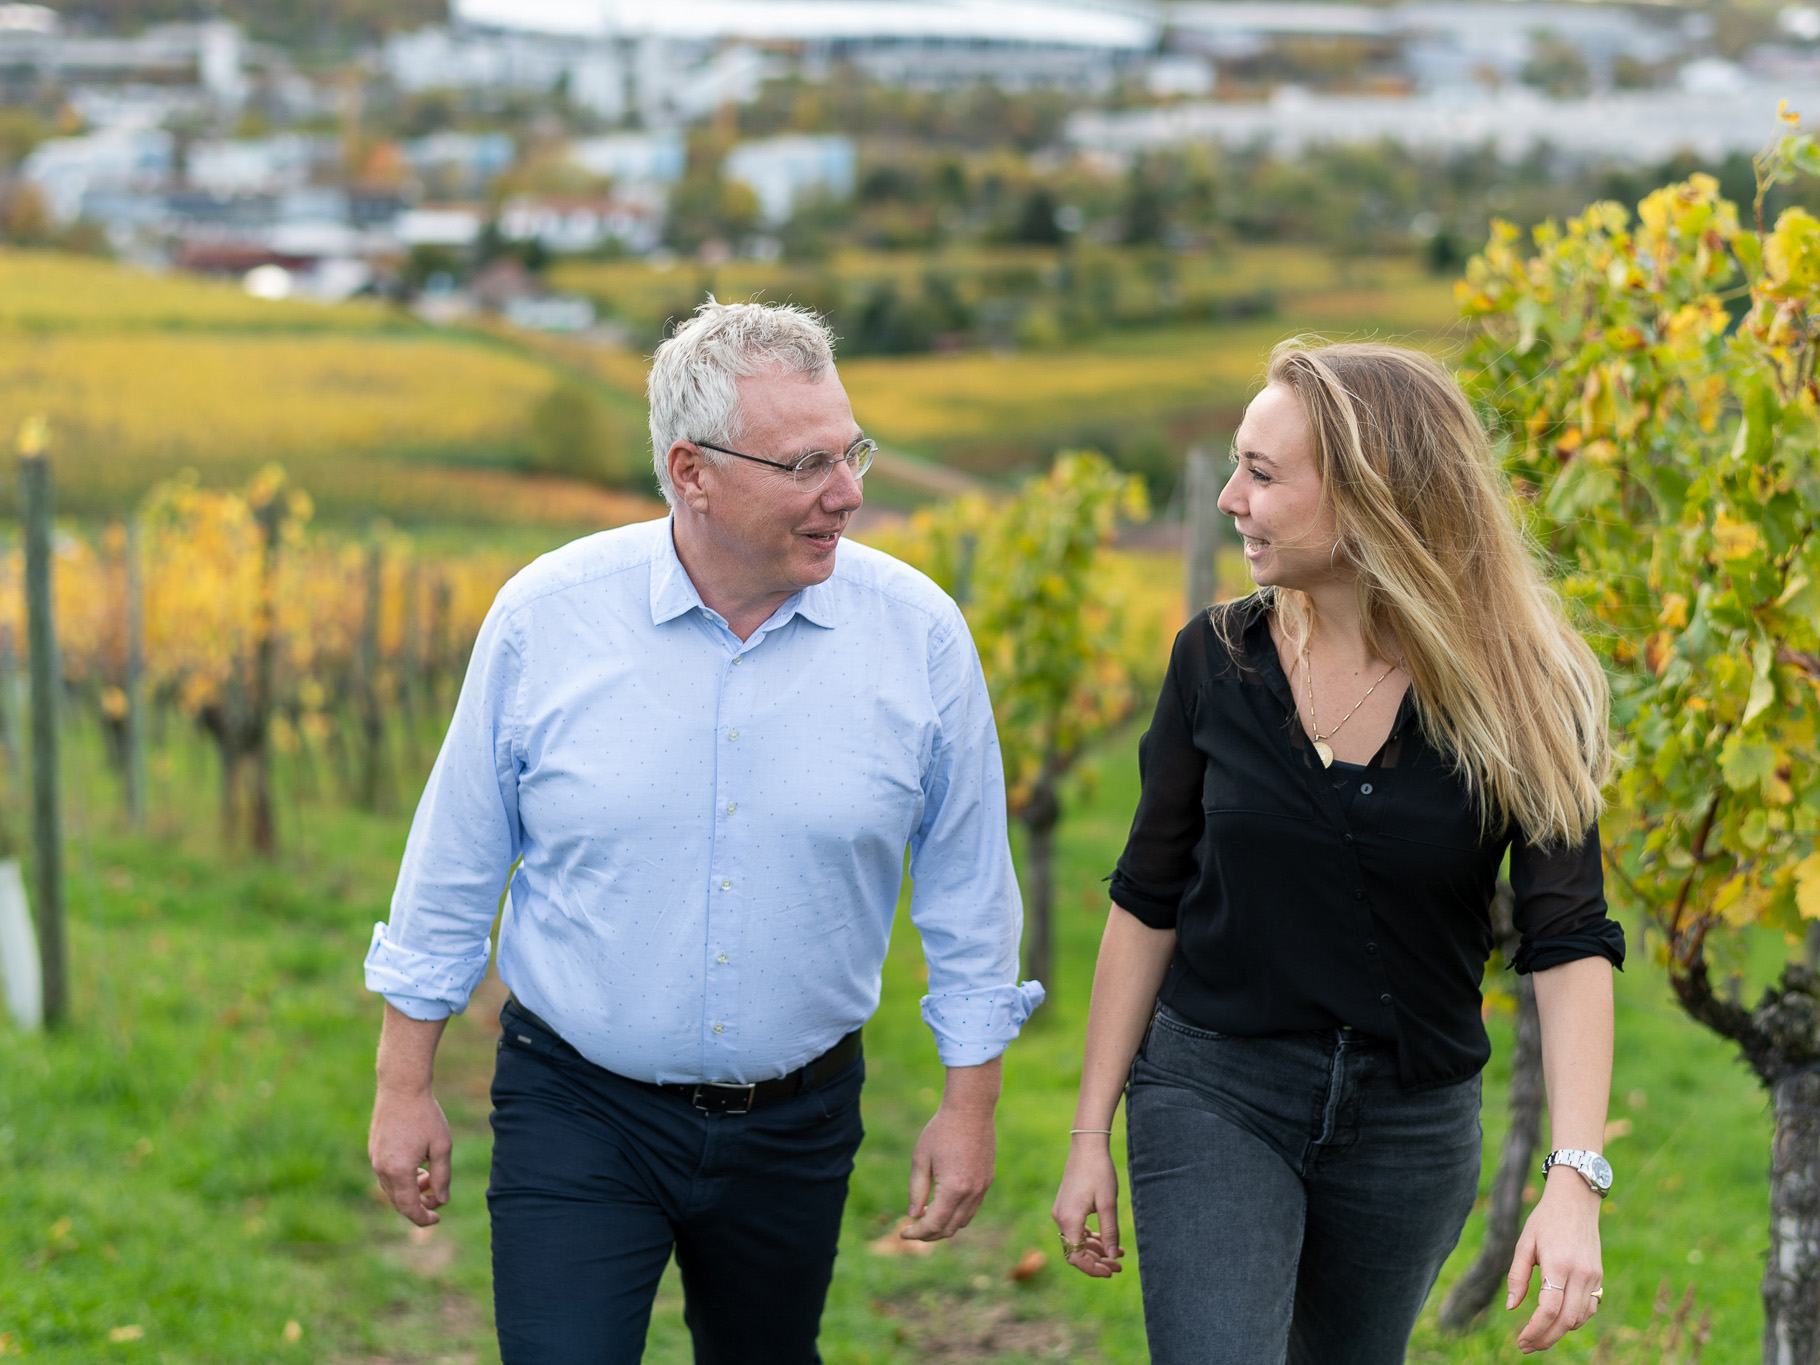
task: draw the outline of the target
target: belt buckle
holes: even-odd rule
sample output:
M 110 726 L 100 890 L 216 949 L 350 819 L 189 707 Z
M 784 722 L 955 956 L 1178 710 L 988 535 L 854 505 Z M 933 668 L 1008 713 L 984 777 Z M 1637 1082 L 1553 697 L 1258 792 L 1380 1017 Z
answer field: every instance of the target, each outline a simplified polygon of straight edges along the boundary
M 692 1106 L 704 1112 L 717 1112 L 735 1115 L 748 1114 L 751 1110 L 756 1084 L 730 1085 L 707 1083 L 699 1083 L 694 1088 L 691 1098 Z M 743 1092 L 744 1106 L 739 1108 L 730 1107 L 732 1101 L 729 1097 L 729 1107 L 714 1109 L 702 1102 L 704 1090 L 718 1091 L 723 1093 L 736 1091 Z

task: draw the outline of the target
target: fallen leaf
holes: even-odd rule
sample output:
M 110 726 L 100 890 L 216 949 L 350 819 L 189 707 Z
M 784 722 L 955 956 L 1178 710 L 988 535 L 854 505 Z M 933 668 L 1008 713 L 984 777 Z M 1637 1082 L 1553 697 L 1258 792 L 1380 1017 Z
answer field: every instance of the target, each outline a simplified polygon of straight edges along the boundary
M 144 1330 L 142 1326 L 135 1324 L 131 1324 L 110 1329 L 108 1334 L 110 1342 L 117 1343 L 125 1343 L 140 1340 L 144 1335 Z
M 1019 1260 L 1007 1273 L 1007 1278 L 1016 1282 L 1027 1281 L 1039 1273 L 1047 1263 L 1048 1257 L 1044 1251 L 1034 1248 L 1025 1249 Z
M 303 1336 L 303 1330 L 301 1324 L 295 1320 L 289 1320 L 284 1325 L 281 1335 L 285 1342 L 293 1344 L 300 1342 Z
M 900 1231 L 915 1221 L 908 1217 L 901 1217 L 894 1228 L 867 1244 L 869 1251 L 875 1255 L 891 1257 L 928 1255 L 935 1250 L 936 1243 L 901 1238 Z

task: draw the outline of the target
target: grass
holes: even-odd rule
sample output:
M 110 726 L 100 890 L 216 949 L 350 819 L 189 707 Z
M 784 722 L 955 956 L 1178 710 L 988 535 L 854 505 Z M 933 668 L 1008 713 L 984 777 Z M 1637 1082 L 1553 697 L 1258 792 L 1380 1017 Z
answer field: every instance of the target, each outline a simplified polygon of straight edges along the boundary
M 436 1232 L 418 1238 L 374 1200 L 363 1154 L 378 1003 L 361 989 L 359 965 L 373 920 L 383 916 L 409 812 L 371 814 L 287 797 L 280 816 L 286 853 L 270 866 L 218 849 L 208 832 L 213 787 L 207 751 L 183 740 L 156 758 L 153 830 L 134 836 L 119 828 L 116 791 L 84 733 L 68 773 L 75 1022 L 50 1037 L 0 1033 L 0 1350 L 43 1362 L 491 1361 L 484 1189 L 495 981 L 447 1033 L 438 1087 L 457 1134 L 455 1200 Z M 1008 1055 L 998 1182 L 976 1226 L 924 1257 L 878 1256 L 868 1249 L 901 1213 L 909 1151 L 936 1098 L 941 1072 L 914 1005 L 922 989 L 917 939 L 905 918 L 890 950 L 882 1007 L 868 1029 L 867 1137 L 855 1172 L 823 1347 L 830 1362 L 1145 1360 L 1136 1274 L 1093 1283 L 1061 1269 L 1046 1212 L 1065 1148 L 1092 958 L 1104 910 L 1102 876 L 1118 853 L 1135 797 L 1134 734 L 1105 750 L 1094 795 L 1071 809 L 1060 840 L 1059 970 L 1048 1007 Z M 1693 1283 L 1716 1317 L 1708 1360 L 1752 1359 L 1761 1319 L 1755 1293 L 1765 1241 L 1767 1122 L 1762 1094 L 1721 1042 L 1677 1013 L 1658 970 L 1639 959 L 1621 979 L 1614 1115 L 1632 1126 L 1609 1146 L 1619 1179 L 1604 1222 L 1608 1294 L 1599 1330 L 1642 1329 L 1658 1282 Z M 1450 1363 L 1515 1361 L 1514 1323 L 1501 1321 L 1458 1341 L 1442 1338 L 1425 1317 L 1410 1359 Z M 647 1359 L 666 1365 L 689 1359 L 673 1277 L 661 1293 Z M 1487 1077 L 1487 1151 L 1498 1139 L 1505 1026 L 1493 1021 L 1499 1053 Z M 1588 1361 L 1596 1340 L 1585 1332 L 1556 1350 L 1555 1359 Z M 1442 1284 L 1469 1258 L 1480 1228 L 1475 1216 Z M 1028 1279 L 1008 1278 L 1028 1250 L 1046 1259 Z

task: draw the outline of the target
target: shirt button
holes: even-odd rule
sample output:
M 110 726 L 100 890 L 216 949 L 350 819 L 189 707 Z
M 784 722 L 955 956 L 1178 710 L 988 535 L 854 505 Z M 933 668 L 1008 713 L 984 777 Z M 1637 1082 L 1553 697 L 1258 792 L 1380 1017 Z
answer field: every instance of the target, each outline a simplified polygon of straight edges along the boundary
M 725 1029 L 724 1024 L 716 1023 L 712 1027 L 712 1032 L 718 1035 L 724 1033 Z M 1385 1001 L 1388 1002 L 1388 997 L 1385 997 Z
M 1361 794 L 1369 796 L 1373 791 L 1373 787 L 1371 783 L 1362 783 L 1360 789 Z
M 728 964 L 729 958 L 725 953 L 722 953 L 717 956 L 716 962 L 723 965 Z
M 724 891 L 730 890 L 732 886 L 732 883 L 730 879 L 723 879 L 720 884 L 720 888 Z
M 730 741 L 737 741 L 740 736 L 740 732 L 736 729 L 734 729 L 729 732 L 728 737 Z
M 735 813 L 737 810 L 737 803 L 729 802 L 726 807 L 726 813 L 731 814 Z
M 741 656 L 735 656 L 732 661 L 735 666 L 743 662 L 743 655 Z
M 1380 1004 L 1387 1006 L 1391 1004 L 1392 998 L 1390 994 L 1387 993 L 1380 996 Z
M 1351 846 L 1354 842 L 1354 837 L 1349 833 L 1342 835 L 1342 843 L 1346 846 Z
M 1353 892 L 1353 896 L 1356 901 L 1361 901 L 1365 899 L 1366 894 L 1363 888 L 1355 888 Z
M 1374 942 L 1368 942 L 1365 946 L 1366 953 L 1375 955 L 1378 951 L 1378 945 Z

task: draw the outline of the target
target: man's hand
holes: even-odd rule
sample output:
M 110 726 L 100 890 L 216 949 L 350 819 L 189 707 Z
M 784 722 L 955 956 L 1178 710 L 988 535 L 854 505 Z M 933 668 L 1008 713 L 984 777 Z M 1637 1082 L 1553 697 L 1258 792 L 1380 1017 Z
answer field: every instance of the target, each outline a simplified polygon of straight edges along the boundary
M 403 1014 L 387 1001 L 377 1060 L 377 1090 L 369 1138 L 369 1158 L 384 1194 L 396 1210 L 419 1227 L 438 1223 L 436 1209 L 450 1201 L 452 1139 L 446 1118 L 432 1091 L 434 1057 L 446 1020 L 420 1021 Z
M 1002 1077 L 1002 1061 L 995 1059 L 981 1066 L 949 1069 L 941 1106 L 923 1130 L 913 1153 L 908 1212 L 913 1221 L 899 1235 L 910 1240 L 933 1241 L 950 1237 L 971 1222 L 992 1182 L 995 1168 L 996 1139 L 993 1115 Z
M 446 1117 L 430 1090 L 394 1092 L 382 1086 L 377 1093 L 369 1136 L 369 1158 L 383 1192 L 397 1211 L 419 1227 L 439 1223 L 437 1209 L 450 1199 L 452 1139 Z

